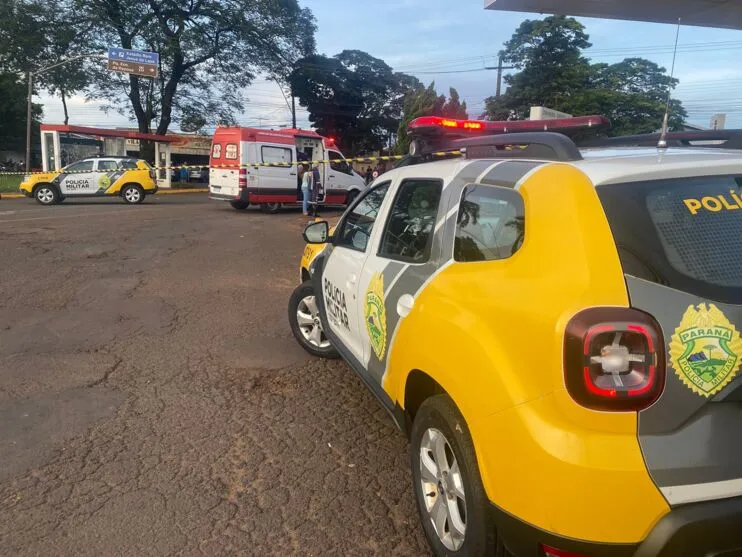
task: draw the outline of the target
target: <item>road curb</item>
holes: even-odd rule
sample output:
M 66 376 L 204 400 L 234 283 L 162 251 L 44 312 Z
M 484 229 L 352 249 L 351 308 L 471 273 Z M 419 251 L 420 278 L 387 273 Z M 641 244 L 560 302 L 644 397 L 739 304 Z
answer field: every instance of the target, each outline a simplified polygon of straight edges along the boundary
M 194 193 L 207 193 L 209 192 L 208 188 L 185 188 L 181 189 L 160 189 L 156 195 L 169 194 Z
M 156 195 L 180 194 L 187 193 L 208 193 L 209 190 L 206 188 L 187 188 L 183 189 L 160 189 Z M 0 199 L 22 199 L 27 197 L 22 194 L 16 193 L 0 193 Z

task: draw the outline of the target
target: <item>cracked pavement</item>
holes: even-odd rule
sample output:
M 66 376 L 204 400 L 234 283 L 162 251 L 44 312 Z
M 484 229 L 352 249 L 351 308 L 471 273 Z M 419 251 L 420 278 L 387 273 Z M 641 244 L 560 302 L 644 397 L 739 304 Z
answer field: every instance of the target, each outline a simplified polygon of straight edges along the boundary
M 382 408 L 343 362 L 318 360 L 304 353 L 293 340 L 286 318 L 286 303 L 298 280 L 298 266 L 303 247 L 300 232 L 307 219 L 294 211 L 271 216 L 252 210 L 241 213 L 198 194 L 149 197 L 142 206 L 128 207 L 115 200 L 96 200 L 43 208 L 28 200 L 0 200 L 0 555 L 429 555 L 413 500 L 406 441 Z

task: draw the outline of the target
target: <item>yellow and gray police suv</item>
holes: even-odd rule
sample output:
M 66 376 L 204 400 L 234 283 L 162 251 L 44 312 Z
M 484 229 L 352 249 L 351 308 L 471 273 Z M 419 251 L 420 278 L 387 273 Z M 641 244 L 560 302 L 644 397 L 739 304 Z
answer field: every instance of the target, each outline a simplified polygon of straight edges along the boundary
M 51 205 L 59 203 L 69 197 L 120 196 L 127 204 L 140 204 L 146 196 L 156 193 L 158 189 L 154 171 L 146 161 L 125 157 L 96 157 L 81 160 L 67 166 L 61 170 L 35 174 L 25 176 L 20 186 L 20 192 L 36 199 L 41 205 Z
M 415 144 L 413 162 L 382 175 L 346 211 L 333 232 L 324 221 L 310 224 L 303 234 L 308 244 L 302 263 L 302 282 L 290 300 L 289 317 L 296 340 L 313 355 L 344 357 L 409 437 L 414 492 L 427 538 L 436 556 L 597 557 L 730 557 L 742 555 L 742 254 L 742 154 L 723 149 L 675 146 L 684 136 L 669 136 L 671 147 L 578 149 L 566 135 L 548 132 L 485 134 L 544 127 L 544 122 L 498 123 L 425 118 L 411 123 L 422 139 Z M 603 124 L 601 117 L 586 117 L 548 124 L 554 129 Z M 433 148 L 461 155 L 452 160 Z

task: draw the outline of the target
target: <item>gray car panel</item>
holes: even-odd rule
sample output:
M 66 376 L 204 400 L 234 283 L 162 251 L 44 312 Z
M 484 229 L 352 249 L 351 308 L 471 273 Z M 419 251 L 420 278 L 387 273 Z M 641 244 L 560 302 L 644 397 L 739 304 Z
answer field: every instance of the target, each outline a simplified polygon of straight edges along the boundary
M 632 307 L 650 313 L 658 322 L 662 330 L 667 351 L 667 366 L 665 390 L 660 398 L 653 406 L 640 412 L 638 432 L 640 445 L 649 471 L 654 481 L 673 505 L 673 488 L 742 480 L 742 445 L 739 441 L 739 433 L 742 429 L 742 403 L 727 399 L 727 393 L 736 392 L 739 384 L 733 381 L 711 396 L 693 389 L 671 349 L 689 309 L 705 311 L 714 305 L 736 329 L 742 324 L 742 306 L 722 304 L 628 275 L 626 279 Z M 734 496 L 734 489 L 729 489 L 726 496 Z M 703 496 L 704 489 L 698 488 L 699 497 Z M 689 502 L 685 496 L 682 502 Z

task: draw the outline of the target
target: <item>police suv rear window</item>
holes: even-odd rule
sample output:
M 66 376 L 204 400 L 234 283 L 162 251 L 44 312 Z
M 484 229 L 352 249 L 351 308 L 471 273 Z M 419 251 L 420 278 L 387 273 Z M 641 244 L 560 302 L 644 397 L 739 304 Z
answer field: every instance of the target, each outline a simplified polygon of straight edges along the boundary
M 464 190 L 458 213 L 454 249 L 454 260 L 461 262 L 490 261 L 510 258 L 521 247 L 524 237 L 525 225 L 523 200 L 517 192 L 509 188 L 480 185 L 469 185 Z
M 742 176 L 712 176 L 703 177 L 653 181 L 600 186 L 597 190 L 609 220 L 625 272 L 702 297 L 727 303 L 742 303 L 742 252 L 737 245 L 742 235 Z

